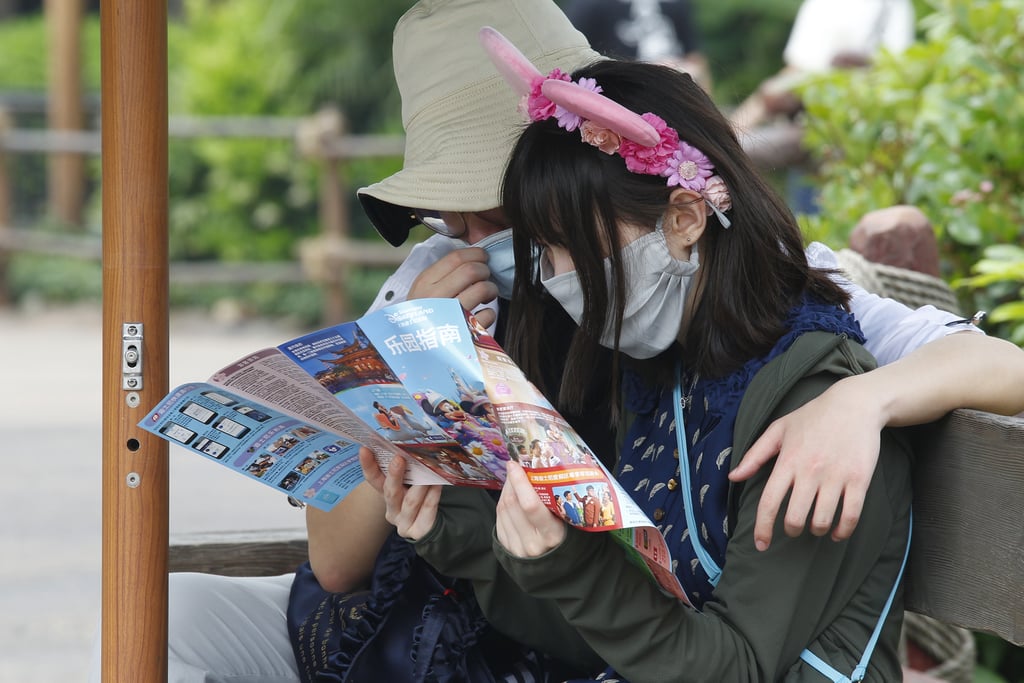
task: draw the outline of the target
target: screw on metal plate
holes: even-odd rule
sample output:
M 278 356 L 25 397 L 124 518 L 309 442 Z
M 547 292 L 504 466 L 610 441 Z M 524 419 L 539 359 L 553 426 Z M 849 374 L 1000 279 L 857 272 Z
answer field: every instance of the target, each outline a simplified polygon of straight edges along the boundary
M 139 474 L 135 472 L 130 472 L 126 477 L 126 482 L 127 486 L 131 488 L 135 488 L 139 486 L 141 482 L 141 478 Z
M 143 388 L 142 365 L 143 327 L 142 323 L 124 323 L 122 329 L 122 388 L 133 392 Z

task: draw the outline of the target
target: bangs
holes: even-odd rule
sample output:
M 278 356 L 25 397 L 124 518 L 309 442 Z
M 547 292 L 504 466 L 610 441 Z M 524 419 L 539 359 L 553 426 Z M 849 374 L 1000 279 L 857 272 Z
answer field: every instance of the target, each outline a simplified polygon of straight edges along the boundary
M 510 176 L 522 178 L 522 182 L 504 182 L 503 202 L 516 233 L 535 243 L 549 246 L 568 247 L 578 229 L 577 225 L 582 207 L 574 188 L 578 186 L 575 180 L 576 158 L 581 150 L 577 135 L 560 129 L 551 120 L 531 124 L 526 130 L 519 144 L 524 148 L 524 156 L 529 158 L 529 168 L 522 174 L 515 173 L 515 156 L 509 167 Z

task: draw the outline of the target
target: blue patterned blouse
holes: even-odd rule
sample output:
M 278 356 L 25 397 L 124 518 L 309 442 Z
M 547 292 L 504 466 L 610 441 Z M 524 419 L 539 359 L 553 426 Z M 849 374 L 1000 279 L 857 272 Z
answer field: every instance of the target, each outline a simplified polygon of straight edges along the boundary
M 718 567 L 723 566 L 728 538 L 727 501 L 734 426 L 741 399 L 750 381 L 765 364 L 788 349 L 799 336 L 809 331 L 828 331 L 863 343 L 863 336 L 854 317 L 839 307 L 806 300 L 792 311 L 787 321 L 788 331 L 766 356 L 751 360 L 728 376 L 714 379 L 700 378 L 684 369 L 680 380 L 690 473 L 690 491 L 683 490 L 677 441 L 672 388 L 652 388 L 630 371 L 624 378 L 626 406 L 636 417 L 625 439 L 616 474 L 617 478 L 664 535 L 673 560 L 673 569 L 694 605 L 699 609 L 710 596 L 713 588 L 690 540 L 684 506 L 692 504 L 700 542 Z

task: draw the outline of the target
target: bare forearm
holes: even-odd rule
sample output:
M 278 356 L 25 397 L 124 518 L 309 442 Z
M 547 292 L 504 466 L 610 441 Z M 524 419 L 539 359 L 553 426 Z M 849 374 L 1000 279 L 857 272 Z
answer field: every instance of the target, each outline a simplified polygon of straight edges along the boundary
M 929 422 L 956 408 L 971 408 L 1010 416 L 1024 410 L 1024 351 L 1007 341 L 992 337 L 969 333 L 951 335 L 922 346 L 901 359 L 865 374 L 846 378 L 832 389 L 854 392 L 866 402 L 861 405 L 877 404 L 882 424 L 890 426 L 905 426 Z
M 379 550 L 392 527 L 386 522 L 384 502 L 380 494 L 364 482 L 358 486 L 332 510 L 327 512 L 311 507 L 307 507 L 306 519 L 311 567 L 322 587 L 327 591 L 338 592 L 350 591 L 362 585 L 368 578 Z

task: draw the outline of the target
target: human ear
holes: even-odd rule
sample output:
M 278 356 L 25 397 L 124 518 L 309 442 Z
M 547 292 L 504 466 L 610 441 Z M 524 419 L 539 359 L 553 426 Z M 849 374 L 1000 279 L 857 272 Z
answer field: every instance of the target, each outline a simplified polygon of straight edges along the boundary
M 706 227 L 707 215 L 704 199 L 701 195 L 693 191 L 680 188 L 671 193 L 662 226 L 670 253 L 675 260 L 689 260 L 692 247 L 699 241 Z

